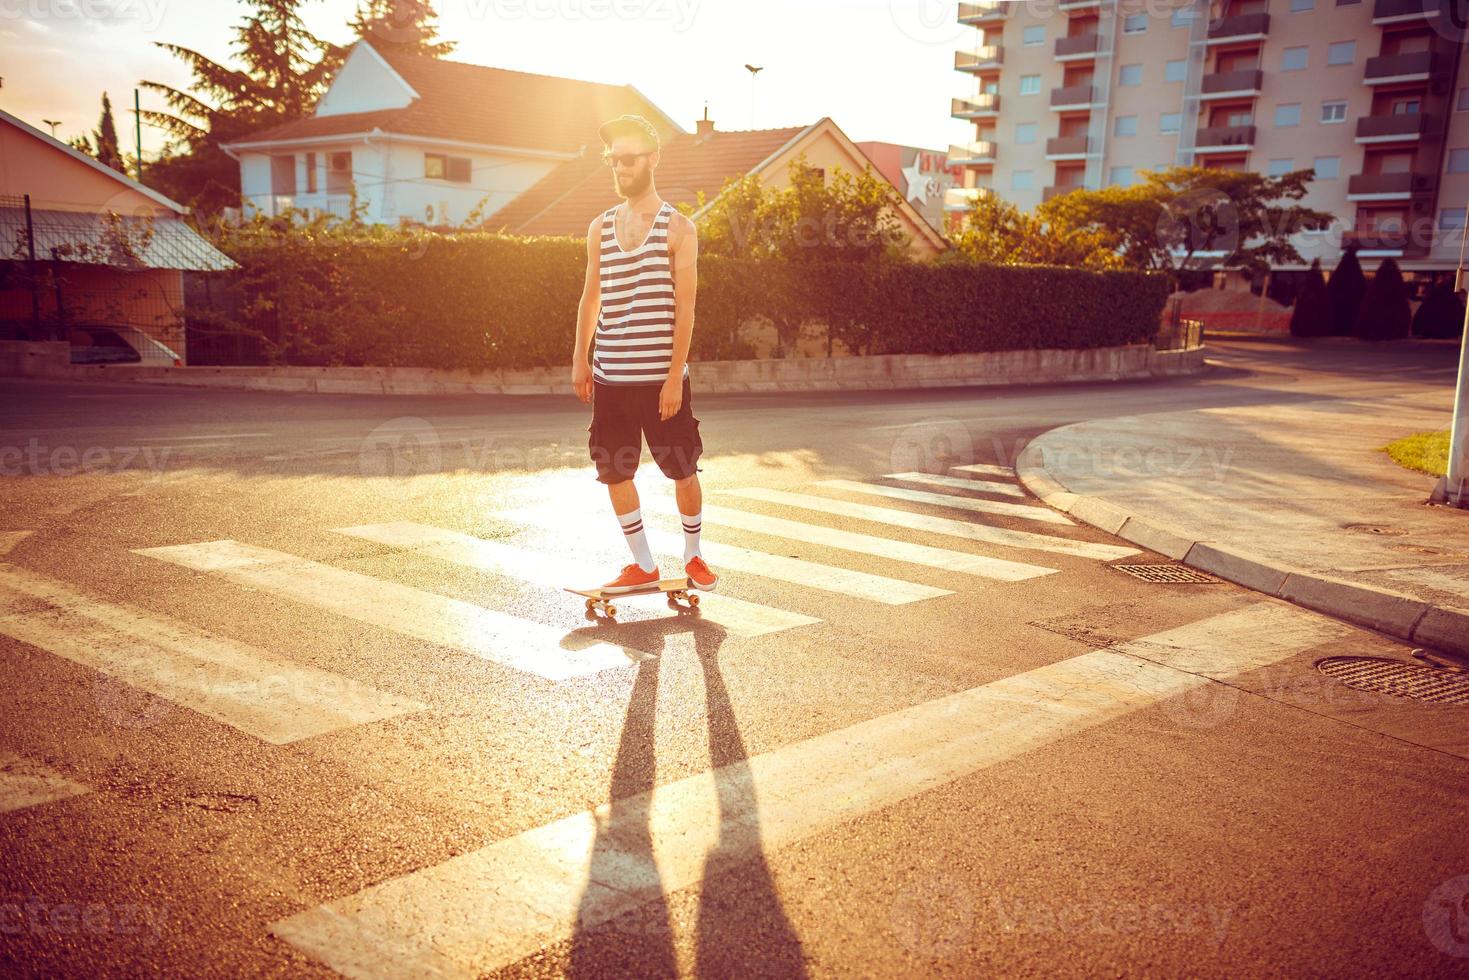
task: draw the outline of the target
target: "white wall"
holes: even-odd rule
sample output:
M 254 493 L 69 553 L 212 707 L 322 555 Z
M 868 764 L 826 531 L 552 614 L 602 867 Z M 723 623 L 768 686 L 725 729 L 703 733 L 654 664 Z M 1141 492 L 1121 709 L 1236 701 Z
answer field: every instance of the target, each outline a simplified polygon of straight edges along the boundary
M 407 107 L 412 100 L 412 91 L 376 54 L 364 45 L 359 45 L 354 50 L 320 101 L 314 115 L 328 116 Z

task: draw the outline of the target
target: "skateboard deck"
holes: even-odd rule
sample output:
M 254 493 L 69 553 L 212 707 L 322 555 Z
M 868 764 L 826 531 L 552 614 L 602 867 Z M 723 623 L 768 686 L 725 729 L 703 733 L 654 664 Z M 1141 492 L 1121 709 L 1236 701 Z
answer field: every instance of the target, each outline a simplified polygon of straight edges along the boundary
M 691 583 L 687 577 L 666 579 L 625 592 L 607 593 L 602 588 L 584 589 L 566 587 L 565 591 L 585 597 L 586 611 L 593 612 L 599 607 L 609 616 L 616 616 L 615 600 L 626 597 L 664 593 L 668 595 L 670 603 L 674 603 L 678 600 L 685 600 L 691 608 L 699 605 L 699 597 L 691 592 Z

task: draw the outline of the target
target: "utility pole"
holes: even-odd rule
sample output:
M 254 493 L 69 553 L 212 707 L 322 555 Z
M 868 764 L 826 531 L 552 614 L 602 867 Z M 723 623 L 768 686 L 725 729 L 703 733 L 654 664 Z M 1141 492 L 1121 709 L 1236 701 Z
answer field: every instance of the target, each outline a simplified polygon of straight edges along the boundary
M 1435 491 L 1433 499 L 1461 508 L 1469 508 L 1469 305 L 1466 305 L 1466 314 L 1461 345 L 1459 368 L 1448 458 L 1447 474 Z M 1469 287 L 1469 279 L 1464 264 L 1465 240 L 1469 235 L 1469 226 L 1461 230 L 1461 252 L 1455 279 L 1455 292 Z M 1466 221 L 1469 221 L 1469 206 L 1466 206 Z
M 143 179 L 143 156 L 141 142 L 141 114 L 139 89 L 135 88 L 135 136 L 137 156 L 136 174 L 139 184 Z

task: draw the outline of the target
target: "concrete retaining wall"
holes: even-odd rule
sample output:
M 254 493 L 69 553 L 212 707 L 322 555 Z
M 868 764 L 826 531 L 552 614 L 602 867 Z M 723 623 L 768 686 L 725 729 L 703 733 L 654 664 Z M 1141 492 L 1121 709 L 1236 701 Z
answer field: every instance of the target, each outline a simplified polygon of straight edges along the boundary
M 698 362 L 691 365 L 692 383 L 702 393 L 820 390 L 863 390 L 950 386 L 1039 384 L 1096 381 L 1137 380 L 1198 373 L 1204 370 L 1204 349 L 1158 352 L 1148 344 L 1086 350 L 1036 350 L 947 355 L 895 355 Z M 477 372 L 397 367 L 178 367 L 118 365 L 69 365 L 68 344 L 0 342 L 0 374 L 106 382 L 131 382 L 276 391 L 415 395 L 428 394 L 570 394 L 569 367 Z

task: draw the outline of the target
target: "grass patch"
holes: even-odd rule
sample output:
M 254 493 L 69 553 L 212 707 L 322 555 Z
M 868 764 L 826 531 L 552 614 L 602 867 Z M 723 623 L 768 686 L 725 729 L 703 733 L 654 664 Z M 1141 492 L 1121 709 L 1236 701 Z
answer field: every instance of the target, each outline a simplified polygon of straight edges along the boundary
M 1401 466 L 1435 476 L 1446 476 L 1450 443 L 1450 431 L 1412 434 L 1383 447 L 1391 458 Z

